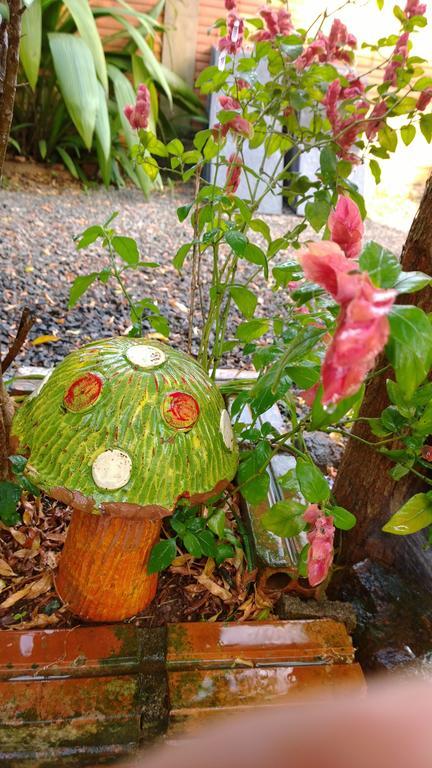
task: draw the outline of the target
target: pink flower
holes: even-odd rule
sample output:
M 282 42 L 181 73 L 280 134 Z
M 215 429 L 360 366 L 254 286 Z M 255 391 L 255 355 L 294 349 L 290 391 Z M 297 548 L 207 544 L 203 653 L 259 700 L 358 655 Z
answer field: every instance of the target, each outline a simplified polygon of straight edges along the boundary
M 239 115 L 225 123 L 221 129 L 222 136 L 225 137 L 230 130 L 246 138 L 252 138 L 254 131 L 252 124 L 246 119 Z
M 224 95 L 219 96 L 219 102 L 223 110 L 235 110 L 240 109 L 240 104 L 235 98 Z
M 139 84 L 137 91 L 136 106 L 128 105 L 124 107 L 124 114 L 134 130 L 147 128 L 151 105 L 150 102 L 150 94 L 146 84 Z
M 349 33 L 345 25 L 338 19 L 334 19 L 328 38 L 322 31 L 319 31 L 314 41 L 308 46 L 305 49 L 296 62 L 296 67 L 299 71 L 315 61 L 322 62 L 342 61 L 350 63 L 352 56 L 352 52 L 346 49 L 356 47 L 357 43 L 355 36 Z
M 378 289 L 373 286 L 368 275 L 364 273 L 353 277 L 353 287 L 355 292 L 353 298 L 342 307 L 336 331 L 331 344 L 326 354 L 322 370 L 323 395 L 322 400 L 323 405 L 337 402 L 356 393 L 367 374 L 374 364 L 377 356 L 387 342 L 389 334 L 389 324 L 387 316 L 394 302 L 396 291 Z
M 408 57 L 408 47 L 409 33 L 405 31 L 399 38 L 397 42 L 392 55 L 392 59 L 384 70 L 383 82 L 390 82 L 393 86 L 397 86 L 397 72 L 405 63 Z
M 311 242 L 304 248 L 299 251 L 299 260 L 303 268 L 306 278 L 318 284 L 331 294 L 337 303 L 342 304 L 354 298 L 355 289 L 352 278 L 352 274 L 356 269 L 356 263 L 346 258 L 339 245 L 330 241 L 321 241 L 319 242 Z
M 424 444 L 426 445 L 422 446 L 421 453 L 422 458 L 429 462 L 432 462 L 432 446 L 428 444 Z
M 432 87 L 424 89 L 420 95 L 417 101 L 417 105 L 416 106 L 418 111 L 424 111 L 431 101 L 432 99 Z
M 416 0 L 407 0 L 406 7 L 405 5 L 404 12 L 405 16 L 409 19 L 415 16 L 419 16 L 425 14 L 427 8 L 427 4 L 421 4 Z
M 338 146 L 337 154 L 355 165 L 359 162 L 359 158 L 351 152 L 351 148 L 363 130 L 363 119 L 368 104 L 362 100 L 357 102 L 355 111 L 346 116 L 341 113 L 340 101 L 345 98 L 344 93 L 339 78 L 331 83 L 327 90 L 323 103 L 325 107 L 327 116 L 331 125 L 334 139 Z
M 247 81 L 241 78 L 236 78 L 236 83 L 239 90 L 248 89 L 250 88 L 250 83 Z
M 363 222 L 357 205 L 348 197 L 341 195 L 338 199 L 335 209 L 331 213 L 328 220 L 328 225 L 331 236 L 331 240 L 339 245 L 342 249 L 347 257 L 351 259 L 356 259 L 360 254 L 364 229 Z
M 369 141 L 373 140 L 381 128 L 385 123 L 381 118 L 387 113 L 388 109 L 386 102 L 382 101 L 377 103 L 374 107 L 365 124 L 365 133 Z
M 227 16 L 227 34 L 219 40 L 219 45 L 218 43 L 219 50 L 226 50 L 229 54 L 234 55 L 239 52 L 243 44 L 244 22 L 234 11 Z
M 285 9 L 281 8 L 277 9 L 273 9 L 266 7 L 260 10 L 260 14 L 264 21 L 267 29 L 260 30 L 251 37 L 252 40 L 259 41 L 271 40 L 280 35 L 288 35 L 293 29 L 290 13 Z
M 308 406 L 312 407 L 314 401 L 318 391 L 319 387 L 319 382 L 308 389 L 300 392 L 300 395 Z
M 228 159 L 228 163 L 225 189 L 228 194 L 235 194 L 239 186 L 240 182 L 242 165 L 242 161 L 241 156 L 233 152 Z
M 322 368 L 323 404 L 335 403 L 355 393 L 374 364 L 376 357 L 386 344 L 389 336 L 389 325 L 387 316 L 394 302 L 396 291 L 375 288 L 367 274 L 353 270 L 353 261 L 347 258 L 337 244 L 327 241 L 316 243 L 310 243 L 307 248 L 302 250 L 299 256 L 306 277 L 324 287 L 341 306 L 335 334 L 327 350 Z
M 312 587 L 317 586 L 324 581 L 327 577 L 333 561 L 334 547 L 334 537 L 335 529 L 333 523 L 333 517 L 329 517 L 322 515 L 315 519 L 313 530 L 308 533 L 307 536 L 310 546 L 308 553 L 307 564 L 307 573 L 309 582 Z
M 359 96 L 363 95 L 365 91 L 365 86 L 359 77 L 351 76 L 347 77 L 349 83 L 348 86 L 344 86 L 341 90 L 340 97 L 343 99 L 352 99 Z
M 227 11 L 233 11 L 237 10 L 237 4 L 236 0 L 225 0 L 225 7 Z
M 314 525 L 318 518 L 322 516 L 322 511 L 317 504 L 310 504 L 304 512 L 303 515 L 303 519 L 308 523 Z

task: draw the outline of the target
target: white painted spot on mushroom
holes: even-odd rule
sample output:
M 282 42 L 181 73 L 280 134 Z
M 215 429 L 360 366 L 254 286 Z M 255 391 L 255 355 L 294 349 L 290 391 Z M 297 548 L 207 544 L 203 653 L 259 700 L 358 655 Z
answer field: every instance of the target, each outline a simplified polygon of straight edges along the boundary
M 132 463 L 131 459 L 127 453 L 118 449 L 110 449 L 100 454 L 93 463 L 92 468 L 92 473 L 94 482 L 99 488 L 107 490 L 115 490 L 120 488 L 127 484 L 131 475 Z
M 30 400 L 34 398 L 39 395 L 45 385 L 51 376 L 54 371 L 52 370 L 47 373 L 47 374 L 40 382 L 30 395 L 29 394 L 28 400 Z
M 234 435 L 231 423 L 230 417 L 226 409 L 224 409 L 221 414 L 220 421 L 220 430 L 224 443 L 228 450 L 232 451 L 234 447 Z
M 131 347 L 127 350 L 126 355 L 128 361 L 137 366 L 146 369 L 151 369 L 159 366 L 165 362 L 166 356 L 164 352 L 156 347 L 149 345 L 136 345 Z

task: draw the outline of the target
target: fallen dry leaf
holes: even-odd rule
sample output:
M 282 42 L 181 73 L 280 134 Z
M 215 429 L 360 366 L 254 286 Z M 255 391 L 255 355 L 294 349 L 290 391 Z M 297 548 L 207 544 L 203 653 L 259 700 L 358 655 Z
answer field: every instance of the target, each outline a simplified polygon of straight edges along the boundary
M 220 598 L 225 602 L 232 602 L 232 596 L 230 592 L 226 589 L 220 586 L 213 581 L 209 578 L 203 573 L 200 576 L 196 577 L 198 582 L 208 590 L 212 594 Z
M 52 572 L 45 572 L 41 578 L 28 584 L 20 590 L 12 594 L 4 601 L 0 605 L 0 609 L 6 609 L 12 606 L 24 598 L 29 599 L 35 598 L 48 591 L 52 586 Z
M 4 559 L 0 558 L 0 576 L 7 577 L 13 577 L 16 575 L 14 571 L 13 570 Z

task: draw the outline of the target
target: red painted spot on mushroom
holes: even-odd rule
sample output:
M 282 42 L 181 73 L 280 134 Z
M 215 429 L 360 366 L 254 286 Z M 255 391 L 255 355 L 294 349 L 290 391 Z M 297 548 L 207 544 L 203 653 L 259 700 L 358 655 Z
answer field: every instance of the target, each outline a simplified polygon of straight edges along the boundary
M 196 400 L 189 394 L 177 391 L 169 394 L 165 397 L 162 406 L 162 414 L 164 419 L 169 426 L 178 430 L 187 431 L 191 429 L 197 421 L 199 417 L 199 406 Z
M 90 408 L 96 403 L 100 396 L 103 385 L 103 380 L 99 375 L 89 372 L 75 380 L 68 388 L 64 396 L 64 405 L 69 411 L 76 412 L 81 412 Z

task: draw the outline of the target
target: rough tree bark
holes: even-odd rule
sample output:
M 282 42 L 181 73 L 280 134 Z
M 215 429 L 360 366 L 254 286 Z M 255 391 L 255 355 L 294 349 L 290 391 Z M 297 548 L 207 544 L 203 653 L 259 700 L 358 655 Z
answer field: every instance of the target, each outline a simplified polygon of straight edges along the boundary
M 0 182 L 2 177 L 3 168 L 12 120 L 19 63 L 19 47 L 21 27 L 21 17 L 22 13 L 21 0 L 8 0 L 8 4 L 10 17 L 8 22 L 3 21 L 0 26 L 0 154 Z
M 8 4 L 10 17 L 8 21 L 3 20 L 0 26 L 0 183 L 2 178 L 3 168 L 12 120 L 19 60 L 19 48 L 21 25 L 21 16 L 22 12 L 20 0 L 8 0 Z M 0 365 L 0 480 L 9 477 L 9 464 L 7 458 L 9 454 L 9 438 L 14 406 L 5 389 Z
M 372 441 L 378 440 L 371 433 L 366 423 L 358 422 L 353 429 L 354 437 L 350 438 L 335 482 L 334 493 L 338 503 L 352 511 L 357 517 L 357 526 L 344 536 L 342 557 L 344 564 L 351 565 L 367 557 L 403 567 L 431 578 L 431 558 L 421 550 L 421 536 L 398 537 L 380 532 L 382 525 L 407 499 L 420 490 L 422 481 L 411 473 L 396 483 L 387 473 L 393 463 L 356 438 L 357 437 Z M 402 254 L 401 262 L 404 271 L 419 270 L 431 275 L 432 257 L 432 175 L 428 180 L 418 211 L 410 229 Z M 388 370 L 373 378 L 368 385 L 360 413 L 364 417 L 377 417 L 389 403 L 385 383 L 389 375 Z M 428 287 L 419 292 L 398 297 L 398 304 L 413 304 L 428 312 L 432 312 L 432 289 Z M 383 356 L 377 361 L 375 372 L 383 368 L 387 363 Z

